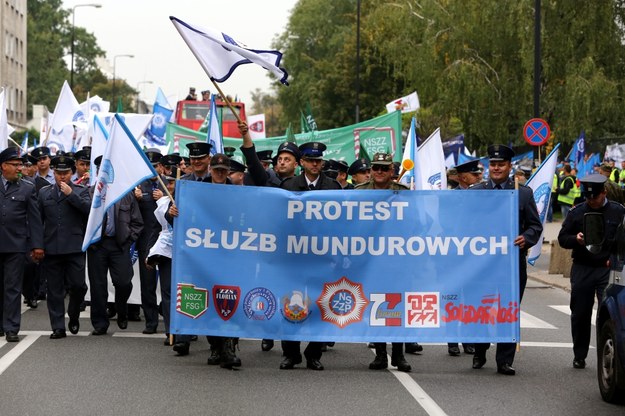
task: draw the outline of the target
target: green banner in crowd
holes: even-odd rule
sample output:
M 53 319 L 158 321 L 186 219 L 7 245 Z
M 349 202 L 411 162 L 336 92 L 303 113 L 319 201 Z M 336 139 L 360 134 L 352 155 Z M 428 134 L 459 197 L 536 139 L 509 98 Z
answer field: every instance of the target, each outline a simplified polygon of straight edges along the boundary
M 353 125 L 334 129 L 294 135 L 298 145 L 310 141 L 317 141 L 325 144 L 327 149 L 324 155 L 326 159 L 333 159 L 344 160 L 349 163 L 355 160 L 360 153 L 360 146 L 364 146 L 368 155 L 372 156 L 376 153 L 390 151 L 396 161 L 401 161 L 402 155 L 401 124 L 401 115 L 398 111 Z M 186 144 L 195 141 L 206 141 L 206 134 L 174 124 L 168 122 L 166 135 L 168 147 L 168 153 L 179 152 L 181 156 L 188 156 L 188 150 Z M 254 140 L 257 151 L 264 150 L 271 150 L 275 152 L 280 144 L 286 140 L 286 136 L 274 137 Z M 224 146 L 231 146 L 236 148 L 235 158 L 241 160 L 242 155 L 239 149 L 242 143 L 241 139 L 224 137 Z

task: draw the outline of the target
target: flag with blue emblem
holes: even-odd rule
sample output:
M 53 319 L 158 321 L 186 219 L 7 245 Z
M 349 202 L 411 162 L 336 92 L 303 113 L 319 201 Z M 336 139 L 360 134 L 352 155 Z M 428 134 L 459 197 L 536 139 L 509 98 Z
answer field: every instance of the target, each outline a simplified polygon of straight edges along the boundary
M 211 103 L 209 113 L 209 119 L 207 131 L 207 143 L 211 144 L 210 152 L 211 156 L 217 153 L 224 153 L 223 139 L 222 138 L 221 129 L 217 115 L 217 110 L 215 100 L 216 95 L 214 93 L 211 98 Z
M 440 133 L 440 128 L 437 128 L 417 150 L 417 159 L 415 162 L 415 190 L 436 190 L 447 189 L 447 183 L 445 159 Z
M 225 82 L 239 65 L 254 63 L 259 65 L 272 73 L 281 83 L 288 85 L 287 80 L 288 74 L 284 69 L 279 67 L 282 57 L 282 53 L 276 50 L 261 50 L 248 48 L 225 33 L 212 29 L 191 25 L 171 15 L 170 19 L 209 77 L 216 82 Z
M 582 130 L 579 136 L 574 143 L 571 150 L 569 154 L 569 160 L 576 168 L 584 160 L 585 150 L 585 131 Z
M 414 186 L 416 182 L 415 174 L 416 170 L 415 168 L 417 147 L 416 128 L 416 121 L 413 116 L 411 123 L 402 158 L 402 170 L 406 170 L 401 178 L 400 182 L 407 185 L 412 189 L 415 189 Z
M 532 189 L 538 212 L 543 227 L 543 231 L 536 245 L 530 248 L 528 256 L 528 262 L 533 266 L 540 255 L 544 236 L 544 226 L 550 203 L 552 185 L 557 163 L 560 143 L 558 144 L 525 184 Z
M 120 115 L 116 114 L 110 130 L 104 153 L 99 168 L 96 180 L 92 202 L 82 249 L 84 252 L 92 244 L 100 240 L 102 232 L 102 223 L 107 210 L 143 181 L 157 175 L 157 174 L 131 132 L 126 125 Z
M 75 126 L 86 126 L 87 122 L 86 117 L 67 82 L 65 80 L 58 98 L 56 104 L 49 128 L 49 134 L 42 144 L 53 149 L 65 151 L 71 151 L 75 146 L 75 141 L 80 138 L 75 134 Z
M 173 114 L 173 110 L 160 105 L 158 102 L 155 102 L 153 108 L 153 117 L 149 128 L 146 130 L 145 135 L 148 143 L 148 147 L 161 146 L 166 145 L 166 131 L 167 123 Z

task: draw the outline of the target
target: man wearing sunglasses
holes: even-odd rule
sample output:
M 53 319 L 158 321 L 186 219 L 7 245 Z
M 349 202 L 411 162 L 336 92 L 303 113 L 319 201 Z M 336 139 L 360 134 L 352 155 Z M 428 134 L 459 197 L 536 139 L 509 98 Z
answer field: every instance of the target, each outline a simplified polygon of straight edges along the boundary
M 574 359 L 573 368 L 582 369 L 586 366 L 585 359 L 588 353 L 591 336 L 592 315 L 595 295 L 600 302 L 609 278 L 609 268 L 607 263 L 616 231 L 625 214 L 625 209 L 621 204 L 607 199 L 607 190 L 605 185 L 609 178 L 599 174 L 593 174 L 580 179 L 582 195 L 586 201 L 577 205 L 570 210 L 563 223 L 558 238 L 559 245 L 566 249 L 572 249 L 571 286 L 571 297 L 570 304 Z M 591 212 L 602 213 L 604 222 L 605 238 L 600 251 L 594 255 L 586 247 L 583 231 L 584 215 Z
M 371 162 L 371 180 L 355 186 L 357 190 L 365 189 L 384 190 L 408 190 L 408 187 L 400 183 L 393 181 L 394 169 L 392 155 L 387 153 L 376 153 Z M 396 366 L 399 371 L 406 372 L 411 372 L 411 366 L 406 360 L 403 353 L 403 343 L 396 343 L 392 343 L 391 365 Z M 387 348 L 386 343 L 379 343 L 374 343 L 376 355 L 374 361 L 369 364 L 369 369 L 376 370 L 386 369 L 388 367 Z

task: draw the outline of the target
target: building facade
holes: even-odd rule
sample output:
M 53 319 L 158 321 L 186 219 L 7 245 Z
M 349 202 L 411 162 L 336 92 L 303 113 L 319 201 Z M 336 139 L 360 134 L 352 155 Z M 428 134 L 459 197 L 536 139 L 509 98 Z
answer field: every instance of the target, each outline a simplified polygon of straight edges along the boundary
M 4 88 L 9 124 L 17 128 L 25 128 L 27 120 L 27 0 L 0 0 L 0 46 L 2 50 L 0 57 L 0 87 Z

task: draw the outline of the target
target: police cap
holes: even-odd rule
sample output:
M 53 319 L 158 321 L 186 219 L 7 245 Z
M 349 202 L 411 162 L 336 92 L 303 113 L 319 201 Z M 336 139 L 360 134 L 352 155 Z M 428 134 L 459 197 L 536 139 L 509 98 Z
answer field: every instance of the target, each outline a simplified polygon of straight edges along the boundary
M 301 155 L 300 151 L 298 147 L 295 143 L 291 142 L 283 142 L 278 148 L 277 155 L 284 152 L 290 153 L 299 161 Z
M 179 164 L 181 162 L 182 158 L 178 155 L 173 154 L 169 154 L 169 155 L 162 156 L 162 157 L 159 162 L 161 164 L 164 166 L 175 166 Z
M 504 145 L 498 144 L 488 146 L 487 151 L 490 161 L 511 161 L 512 157 L 514 157 L 515 153 L 510 147 Z
M 0 164 L 11 160 L 16 160 L 21 159 L 19 155 L 18 151 L 16 147 L 9 147 L 5 149 L 0 153 Z
M 365 172 L 369 170 L 370 170 L 370 163 L 364 158 L 363 158 L 355 160 L 349 167 L 348 172 L 349 175 L 354 175 L 360 172 Z
M 41 146 L 36 148 L 31 152 L 32 156 L 38 159 L 42 158 L 49 157 L 51 156 L 51 152 L 49 148 L 45 146 Z
M 224 152 L 228 157 L 232 158 L 234 155 L 236 151 L 236 149 L 235 147 L 227 146 L 228 147 L 224 147 Z
M 37 164 L 37 159 L 32 156 L 33 155 L 28 154 L 24 156 L 23 155 L 24 164 L 28 166 Z
M 152 165 L 156 165 L 161 160 L 162 156 L 161 152 L 157 149 L 148 149 L 145 153 L 148 159 Z
M 599 174 L 591 174 L 580 179 L 582 195 L 587 198 L 593 196 L 599 195 L 604 189 L 604 185 L 607 180 L 606 176 Z
M 300 149 L 302 159 L 321 160 L 323 159 L 323 153 L 327 148 L 325 144 L 318 142 L 308 142 L 299 146 L 299 151 Z
M 89 147 L 82 147 L 84 148 L 80 150 L 75 153 L 74 157 L 76 161 L 85 161 L 89 162 L 90 160 L 91 152 L 91 148 Z
M 203 158 L 209 155 L 212 145 L 206 142 L 193 142 L 186 145 L 189 150 L 189 158 Z
M 71 171 L 75 165 L 75 161 L 71 158 L 66 155 L 55 156 L 55 157 L 51 159 L 50 164 L 51 168 L 56 172 L 60 172 Z
M 246 170 L 246 165 L 243 164 L 236 160 L 232 159 L 230 161 L 230 172 L 245 172 Z
M 481 169 L 479 166 L 479 160 L 475 159 L 477 160 L 472 160 L 456 166 L 455 168 L 458 174 L 459 173 L 481 173 Z
M 220 153 L 216 153 L 211 159 L 210 164 L 210 168 L 213 169 L 220 169 L 218 168 L 230 170 L 230 158 L 224 154 Z
M 264 151 L 260 151 L 256 152 L 257 155 L 259 160 L 262 162 L 271 163 L 272 161 L 272 150 L 262 150 Z

